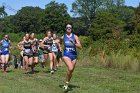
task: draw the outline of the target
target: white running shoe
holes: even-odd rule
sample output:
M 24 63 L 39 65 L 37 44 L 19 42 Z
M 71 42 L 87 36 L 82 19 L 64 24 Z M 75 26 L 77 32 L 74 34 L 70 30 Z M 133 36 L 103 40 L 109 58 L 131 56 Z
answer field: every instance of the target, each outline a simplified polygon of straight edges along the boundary
M 64 85 L 63 87 L 66 91 L 68 89 L 68 85 Z
M 52 74 L 54 74 L 54 71 L 52 70 L 49 72 Z
M 66 91 L 68 88 L 69 82 L 66 82 L 64 86 L 63 87 Z

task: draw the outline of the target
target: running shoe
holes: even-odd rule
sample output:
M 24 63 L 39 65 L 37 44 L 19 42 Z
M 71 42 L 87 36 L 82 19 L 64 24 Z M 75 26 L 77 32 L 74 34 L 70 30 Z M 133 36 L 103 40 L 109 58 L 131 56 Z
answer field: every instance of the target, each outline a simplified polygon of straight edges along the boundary
M 51 70 L 50 73 L 53 74 L 54 74 L 54 70 Z
M 65 83 L 63 87 L 66 91 L 67 90 L 69 85 L 69 82 L 65 82 Z

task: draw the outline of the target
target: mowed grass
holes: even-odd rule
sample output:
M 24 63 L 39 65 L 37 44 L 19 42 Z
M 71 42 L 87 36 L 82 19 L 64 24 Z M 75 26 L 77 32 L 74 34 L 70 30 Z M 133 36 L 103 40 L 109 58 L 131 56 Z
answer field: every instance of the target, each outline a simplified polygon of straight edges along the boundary
M 138 72 L 133 72 L 118 70 L 101 68 L 93 67 L 87 67 L 77 66 L 73 74 L 73 78 L 72 78 L 70 87 L 67 91 L 62 88 L 63 84 L 63 83 L 65 80 L 66 70 L 66 66 L 59 68 L 59 70 L 52 75 L 48 73 L 48 65 L 47 68 L 43 68 L 45 69 L 38 67 L 36 68 L 37 72 L 38 73 L 32 74 L 25 74 L 25 71 L 21 69 L 13 69 L 12 67 L 6 75 L 1 71 L 0 74 L 0 93 L 140 93 L 140 73 Z

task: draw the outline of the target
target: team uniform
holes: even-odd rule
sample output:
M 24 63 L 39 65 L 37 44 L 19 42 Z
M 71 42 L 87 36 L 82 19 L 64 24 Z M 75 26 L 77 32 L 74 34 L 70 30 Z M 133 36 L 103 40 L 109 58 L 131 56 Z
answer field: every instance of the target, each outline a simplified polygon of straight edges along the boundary
M 58 55 L 58 51 L 59 47 L 57 42 L 54 40 L 53 41 L 52 48 L 52 52 L 56 54 L 55 55 L 59 56 Z
M 77 56 L 76 47 L 69 39 L 65 33 L 64 36 L 64 57 L 68 57 L 69 58 L 73 61 L 74 60 L 76 60 Z M 73 33 L 72 36 L 70 37 L 76 44 L 75 38 Z
M 10 40 L 2 40 L 1 43 L 2 47 L 1 45 L 1 55 L 9 55 L 10 53 L 9 49 L 10 47 Z
M 48 45 L 46 46 L 44 46 L 44 50 L 43 53 L 45 54 L 52 53 L 52 49 L 53 39 L 51 38 L 49 38 L 44 41 L 44 45 Z
M 33 57 L 32 46 L 31 42 L 29 40 L 28 42 L 24 42 L 23 45 L 23 46 L 25 49 L 23 55 L 23 56 L 27 56 L 28 58 Z
M 40 45 L 38 43 L 37 41 L 34 41 L 32 43 L 33 44 L 33 48 L 32 49 L 33 50 L 33 57 L 38 57 L 39 56 L 38 46 Z M 33 44 L 34 43 L 34 44 Z
M 61 59 L 63 55 L 62 50 L 61 52 L 59 48 L 58 51 L 58 56 L 57 56 L 59 60 L 60 57 Z

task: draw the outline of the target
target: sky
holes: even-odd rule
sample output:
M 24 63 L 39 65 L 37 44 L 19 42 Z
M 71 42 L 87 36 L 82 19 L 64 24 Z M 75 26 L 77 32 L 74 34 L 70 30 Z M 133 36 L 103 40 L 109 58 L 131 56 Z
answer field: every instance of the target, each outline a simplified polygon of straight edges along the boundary
M 22 7 L 27 6 L 39 6 L 39 7 L 44 9 L 46 4 L 48 4 L 51 0 L 0 0 L 0 6 L 4 5 L 5 7 L 6 5 L 6 13 L 7 11 L 8 15 L 12 15 L 16 14 L 16 11 L 20 10 Z M 65 3 L 67 5 L 69 14 L 72 16 L 72 13 L 70 11 L 72 7 L 72 3 L 76 0 L 52 0 L 58 2 L 59 3 Z M 136 7 L 139 5 L 140 1 L 140 0 L 125 0 L 125 5 Z

